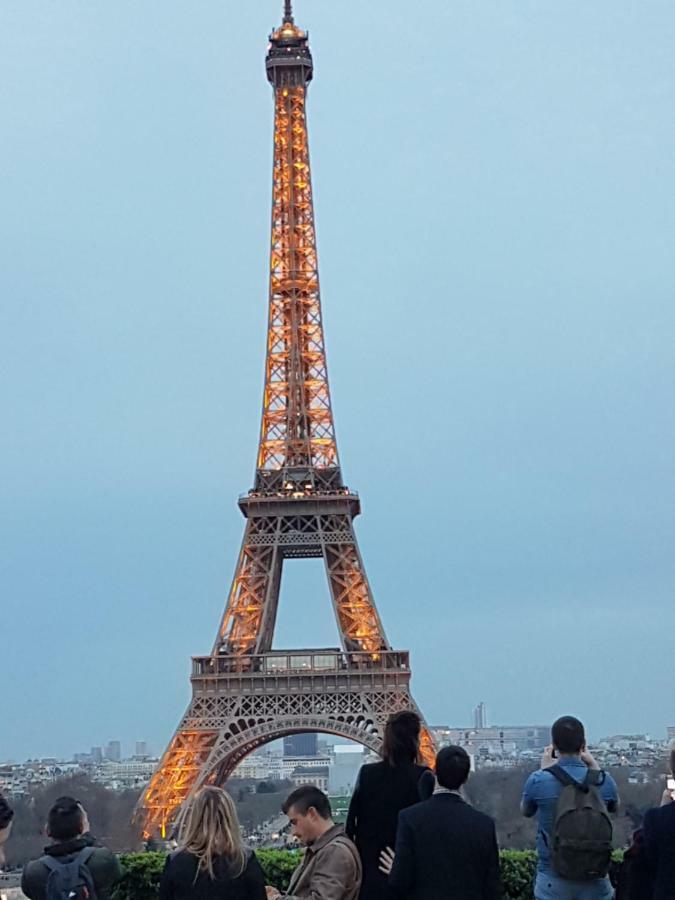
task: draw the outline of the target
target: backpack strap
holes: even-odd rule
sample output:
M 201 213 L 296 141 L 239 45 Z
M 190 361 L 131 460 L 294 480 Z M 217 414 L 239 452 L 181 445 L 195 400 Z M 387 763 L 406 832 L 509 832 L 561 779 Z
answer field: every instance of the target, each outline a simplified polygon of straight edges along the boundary
M 96 849 L 90 845 L 80 850 L 76 857 L 68 862 L 77 863 L 78 865 L 86 865 L 87 860 L 92 856 Z M 41 858 L 41 862 L 48 868 L 50 872 L 59 870 L 66 863 L 46 854 Z
M 39 862 L 42 862 L 50 872 L 59 870 L 63 864 L 52 857 L 48 855 L 44 855 Z
M 94 853 L 96 848 L 92 846 L 87 846 L 80 850 L 79 852 L 73 861 L 73 862 L 78 864 L 78 866 L 85 865 Z
M 548 767 L 545 771 L 554 776 L 564 787 L 571 786 L 578 788 L 583 786 L 573 778 L 569 774 L 563 767 L 558 764 L 551 767 Z

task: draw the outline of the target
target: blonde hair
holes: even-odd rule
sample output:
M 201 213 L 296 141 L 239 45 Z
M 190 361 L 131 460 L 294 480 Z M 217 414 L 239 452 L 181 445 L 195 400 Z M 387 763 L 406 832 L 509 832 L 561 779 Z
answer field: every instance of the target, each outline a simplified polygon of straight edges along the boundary
M 235 806 L 231 796 L 225 791 L 216 787 L 209 786 L 203 788 L 198 792 L 185 812 L 180 823 L 178 844 L 180 848 L 197 857 L 198 863 L 196 878 L 204 870 L 214 879 L 214 860 L 221 855 L 225 857 L 230 865 L 230 871 L 233 877 L 237 877 L 243 872 L 246 862 L 246 856 Z

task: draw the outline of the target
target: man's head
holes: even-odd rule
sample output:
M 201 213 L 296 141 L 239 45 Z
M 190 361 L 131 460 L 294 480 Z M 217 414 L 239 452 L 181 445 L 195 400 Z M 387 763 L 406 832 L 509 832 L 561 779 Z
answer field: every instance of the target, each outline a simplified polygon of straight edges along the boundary
M 672 776 L 675 777 L 675 749 L 673 749 L 670 754 L 670 770 Z
M 299 787 L 288 796 L 282 807 L 282 811 L 287 815 L 291 824 L 292 834 L 304 845 L 309 846 L 319 837 L 333 825 L 331 807 L 327 796 L 315 786 L 308 785 Z
M 567 755 L 573 755 L 578 754 L 585 748 L 585 737 L 584 726 L 577 718 L 570 716 L 564 716 L 555 721 L 551 730 L 552 742 L 555 748 L 560 754 Z
M 439 784 L 449 790 L 457 790 L 467 781 L 470 770 L 470 757 L 462 747 L 456 746 L 449 746 L 440 750 L 436 758 L 436 776 Z
M 70 797 L 60 797 L 49 810 L 47 821 L 47 833 L 53 840 L 61 842 L 71 840 L 84 833 L 87 820 L 85 811 L 78 801 Z

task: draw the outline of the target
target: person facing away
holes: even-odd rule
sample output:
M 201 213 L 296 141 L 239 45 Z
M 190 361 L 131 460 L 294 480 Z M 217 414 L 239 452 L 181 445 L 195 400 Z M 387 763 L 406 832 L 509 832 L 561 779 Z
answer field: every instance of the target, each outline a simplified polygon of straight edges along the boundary
M 501 896 L 499 858 L 494 821 L 488 816 L 474 809 L 461 797 L 460 790 L 469 777 L 471 759 L 462 747 L 450 746 L 440 750 L 436 758 L 436 777 L 439 787 L 430 798 L 400 811 L 394 854 L 389 848 L 381 856 L 382 870 L 389 873 L 389 886 L 406 900 L 497 900 Z
M 356 843 L 364 871 L 359 900 L 387 900 L 394 897 L 393 892 L 388 886 L 387 877 L 379 868 L 379 858 L 383 848 L 395 845 L 398 815 L 401 810 L 427 798 L 433 792 L 434 782 L 433 773 L 426 767 L 417 764 L 421 725 L 420 717 L 414 711 L 404 711 L 391 715 L 386 723 L 383 742 L 382 761 L 361 766 L 350 803 L 345 828 L 346 834 Z
M 23 869 L 21 891 L 31 900 L 45 900 L 67 888 L 77 898 L 95 895 L 98 900 L 107 900 L 116 882 L 120 879 L 122 872 L 118 857 L 107 848 L 94 846 L 95 842 L 89 831 L 89 824 L 86 812 L 80 803 L 71 797 L 58 798 L 48 813 L 46 831 L 52 842 L 44 850 L 44 855 L 38 859 L 30 862 Z
M 327 796 L 315 786 L 300 786 L 288 796 L 282 808 L 290 821 L 292 833 L 306 848 L 303 860 L 293 873 L 286 893 L 282 894 L 272 886 L 267 888 L 267 898 L 285 897 L 289 900 L 356 900 L 361 885 L 362 871 L 359 855 L 352 841 L 345 835 L 343 827 L 333 822 L 331 806 Z
M 5 862 L 4 853 L 4 845 L 9 837 L 14 816 L 14 812 L 4 798 L 0 794 L 0 872 Z
M 647 864 L 651 872 L 653 888 L 653 900 L 672 900 L 675 896 L 675 792 L 672 787 L 667 786 L 662 795 L 660 808 L 651 809 L 646 813 L 643 824 L 644 853 Z M 670 776 L 675 779 L 675 749 L 670 755 Z
M 264 875 L 255 854 L 244 848 L 234 802 L 227 792 L 217 787 L 209 786 L 201 789 L 192 800 L 180 823 L 178 835 L 178 848 L 168 856 L 160 881 L 159 900 L 266 900 Z
M 552 855 L 556 817 L 559 812 L 558 803 L 567 785 L 587 785 L 599 794 L 599 804 L 605 812 L 615 812 L 618 806 L 618 796 L 616 784 L 610 775 L 602 771 L 586 747 L 584 726 L 576 717 L 564 716 L 554 722 L 551 732 L 552 743 L 544 751 L 539 770 L 532 773 L 525 782 L 521 803 L 521 812 L 527 817 L 537 816 L 538 827 L 536 841 L 538 861 L 534 893 L 535 900 L 608 900 L 614 895 L 609 876 L 576 878 L 565 877 L 555 870 Z M 611 824 L 607 818 L 608 842 L 611 842 Z M 607 854 L 609 862 L 609 844 Z

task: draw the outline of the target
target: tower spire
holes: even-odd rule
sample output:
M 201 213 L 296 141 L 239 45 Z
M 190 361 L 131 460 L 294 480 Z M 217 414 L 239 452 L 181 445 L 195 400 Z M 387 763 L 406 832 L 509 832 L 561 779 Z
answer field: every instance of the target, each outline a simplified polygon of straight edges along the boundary
M 292 4 L 292 0 L 284 0 L 284 13 L 283 22 L 293 24 Z

